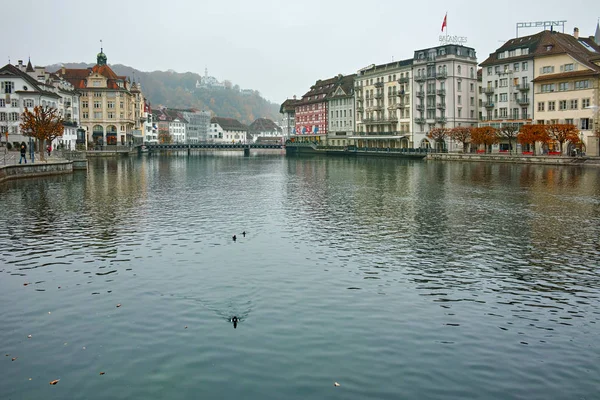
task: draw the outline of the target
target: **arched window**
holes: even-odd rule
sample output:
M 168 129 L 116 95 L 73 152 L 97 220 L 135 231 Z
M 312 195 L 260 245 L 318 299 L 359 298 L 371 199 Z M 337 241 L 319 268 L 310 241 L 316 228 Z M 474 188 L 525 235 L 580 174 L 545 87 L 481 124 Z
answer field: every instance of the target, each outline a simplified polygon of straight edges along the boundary
M 473 78 L 474 78 L 474 69 L 472 66 L 470 69 L 470 77 Z
M 461 73 L 461 67 L 460 64 L 457 68 L 457 75 L 459 75 L 460 77 Z

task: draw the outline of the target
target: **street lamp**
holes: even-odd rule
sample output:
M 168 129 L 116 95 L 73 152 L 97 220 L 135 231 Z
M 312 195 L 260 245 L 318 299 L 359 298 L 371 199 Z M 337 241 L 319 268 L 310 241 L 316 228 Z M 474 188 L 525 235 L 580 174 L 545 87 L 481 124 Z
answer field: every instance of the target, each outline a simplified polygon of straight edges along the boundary
M 582 132 L 580 132 L 580 151 L 579 155 L 582 156 L 583 156 L 583 150 L 584 142 L 583 144 L 584 137 L 584 133 Z

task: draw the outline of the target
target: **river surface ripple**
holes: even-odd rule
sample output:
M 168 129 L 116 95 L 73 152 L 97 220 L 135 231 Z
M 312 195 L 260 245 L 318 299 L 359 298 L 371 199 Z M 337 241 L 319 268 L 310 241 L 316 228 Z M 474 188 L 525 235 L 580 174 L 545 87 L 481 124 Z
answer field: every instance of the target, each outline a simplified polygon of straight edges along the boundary
M 90 170 L 72 175 L 14 181 L 0 185 L 0 399 L 597 399 L 600 395 L 600 242 L 600 176 L 597 170 L 572 167 L 402 161 L 370 158 L 296 158 L 260 151 L 247 159 L 236 153 L 148 156 L 90 161 Z M 235 329 L 230 318 L 239 317 Z

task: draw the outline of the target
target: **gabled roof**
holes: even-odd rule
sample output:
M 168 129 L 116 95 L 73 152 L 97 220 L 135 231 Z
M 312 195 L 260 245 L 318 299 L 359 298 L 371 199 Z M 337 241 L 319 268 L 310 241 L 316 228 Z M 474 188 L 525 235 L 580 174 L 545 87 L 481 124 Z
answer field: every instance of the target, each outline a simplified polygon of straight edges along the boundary
M 248 128 L 249 132 L 269 132 L 276 131 L 280 132 L 281 128 L 275 124 L 275 122 L 269 119 L 263 118 L 259 118 L 250 124 Z
M 63 74 L 63 69 L 59 69 L 56 73 L 71 83 L 77 89 L 93 89 L 85 84 L 89 76 L 95 73 L 101 75 L 107 79 L 107 88 L 114 90 L 128 90 L 124 84 L 121 88 L 118 84 L 119 80 L 124 83 L 128 81 L 128 78 L 124 76 L 119 76 L 107 65 L 100 65 L 96 64 L 95 66 L 85 69 L 65 69 Z M 101 88 L 92 88 L 96 90 Z
M 600 70 L 581 70 L 579 71 L 574 71 L 552 74 L 547 74 L 539 76 L 532 81 L 534 82 L 538 82 L 551 81 L 561 79 L 572 79 L 585 77 L 592 76 L 600 76 Z
M 290 112 L 294 112 L 295 110 L 296 104 L 300 101 L 296 99 L 287 99 L 281 104 L 280 109 L 280 113 Z
M 58 98 L 60 97 L 57 93 L 51 92 L 43 89 L 35 79 L 28 74 L 22 71 L 16 67 L 11 64 L 8 64 L 0 69 L 0 76 L 5 75 L 9 75 L 16 76 L 23 79 L 30 85 L 32 90 L 23 91 L 15 90 L 21 93 L 37 93 L 42 94 L 46 96 Z
M 223 130 L 232 131 L 247 131 L 248 127 L 235 119 L 231 118 L 217 117 L 211 117 L 211 123 L 215 123 L 219 125 Z
M 318 80 L 311 88 L 308 92 L 303 95 L 301 100 L 296 103 L 296 107 L 301 105 L 318 103 L 326 101 L 330 98 L 332 98 L 337 88 L 341 86 L 346 93 L 352 93 L 356 74 L 349 75 L 345 76 L 341 74 L 337 75 L 337 76 L 323 80 Z
M 588 67 L 595 70 L 596 65 L 589 60 L 600 57 L 600 47 L 590 38 L 579 37 L 578 39 L 571 35 L 553 31 L 546 30 L 533 35 L 520 38 L 511 39 L 489 56 L 485 61 L 480 64 L 482 66 L 504 63 L 508 63 L 521 60 L 563 54 L 567 54 Z M 515 50 L 520 48 L 529 48 L 529 54 L 512 57 L 498 58 L 498 55 L 507 51 Z

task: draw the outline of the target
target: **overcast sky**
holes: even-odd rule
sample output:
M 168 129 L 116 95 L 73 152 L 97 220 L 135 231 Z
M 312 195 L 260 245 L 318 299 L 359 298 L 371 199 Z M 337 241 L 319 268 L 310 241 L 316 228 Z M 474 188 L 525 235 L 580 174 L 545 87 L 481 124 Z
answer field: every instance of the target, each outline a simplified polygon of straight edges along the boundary
M 480 63 L 503 42 L 516 36 L 516 23 L 525 21 L 566 20 L 565 33 L 572 33 L 574 27 L 579 27 L 581 35 L 589 36 L 594 34 L 600 7 L 595 0 L 561 0 L 445 1 L 440 0 L 405 2 L 397 0 L 309 0 L 291 1 L 259 0 L 184 1 L 128 0 L 92 2 L 78 0 L 0 0 L 4 36 L 0 49 L 1 65 L 30 57 L 35 65 L 46 65 L 63 62 L 95 62 L 102 38 L 109 64 L 123 64 L 145 71 L 173 69 L 178 72 L 190 71 L 204 74 L 204 69 L 221 81 L 226 79 L 245 88 L 258 90 L 267 99 L 279 103 L 295 94 L 301 97 L 317 79 L 332 77 L 338 73 L 349 74 L 369 64 L 379 64 L 413 57 L 413 50 L 437 46 L 444 14 L 448 13 L 448 34 L 468 37 L 467 46 L 475 48 Z M 520 36 L 536 33 L 536 29 L 520 30 Z

